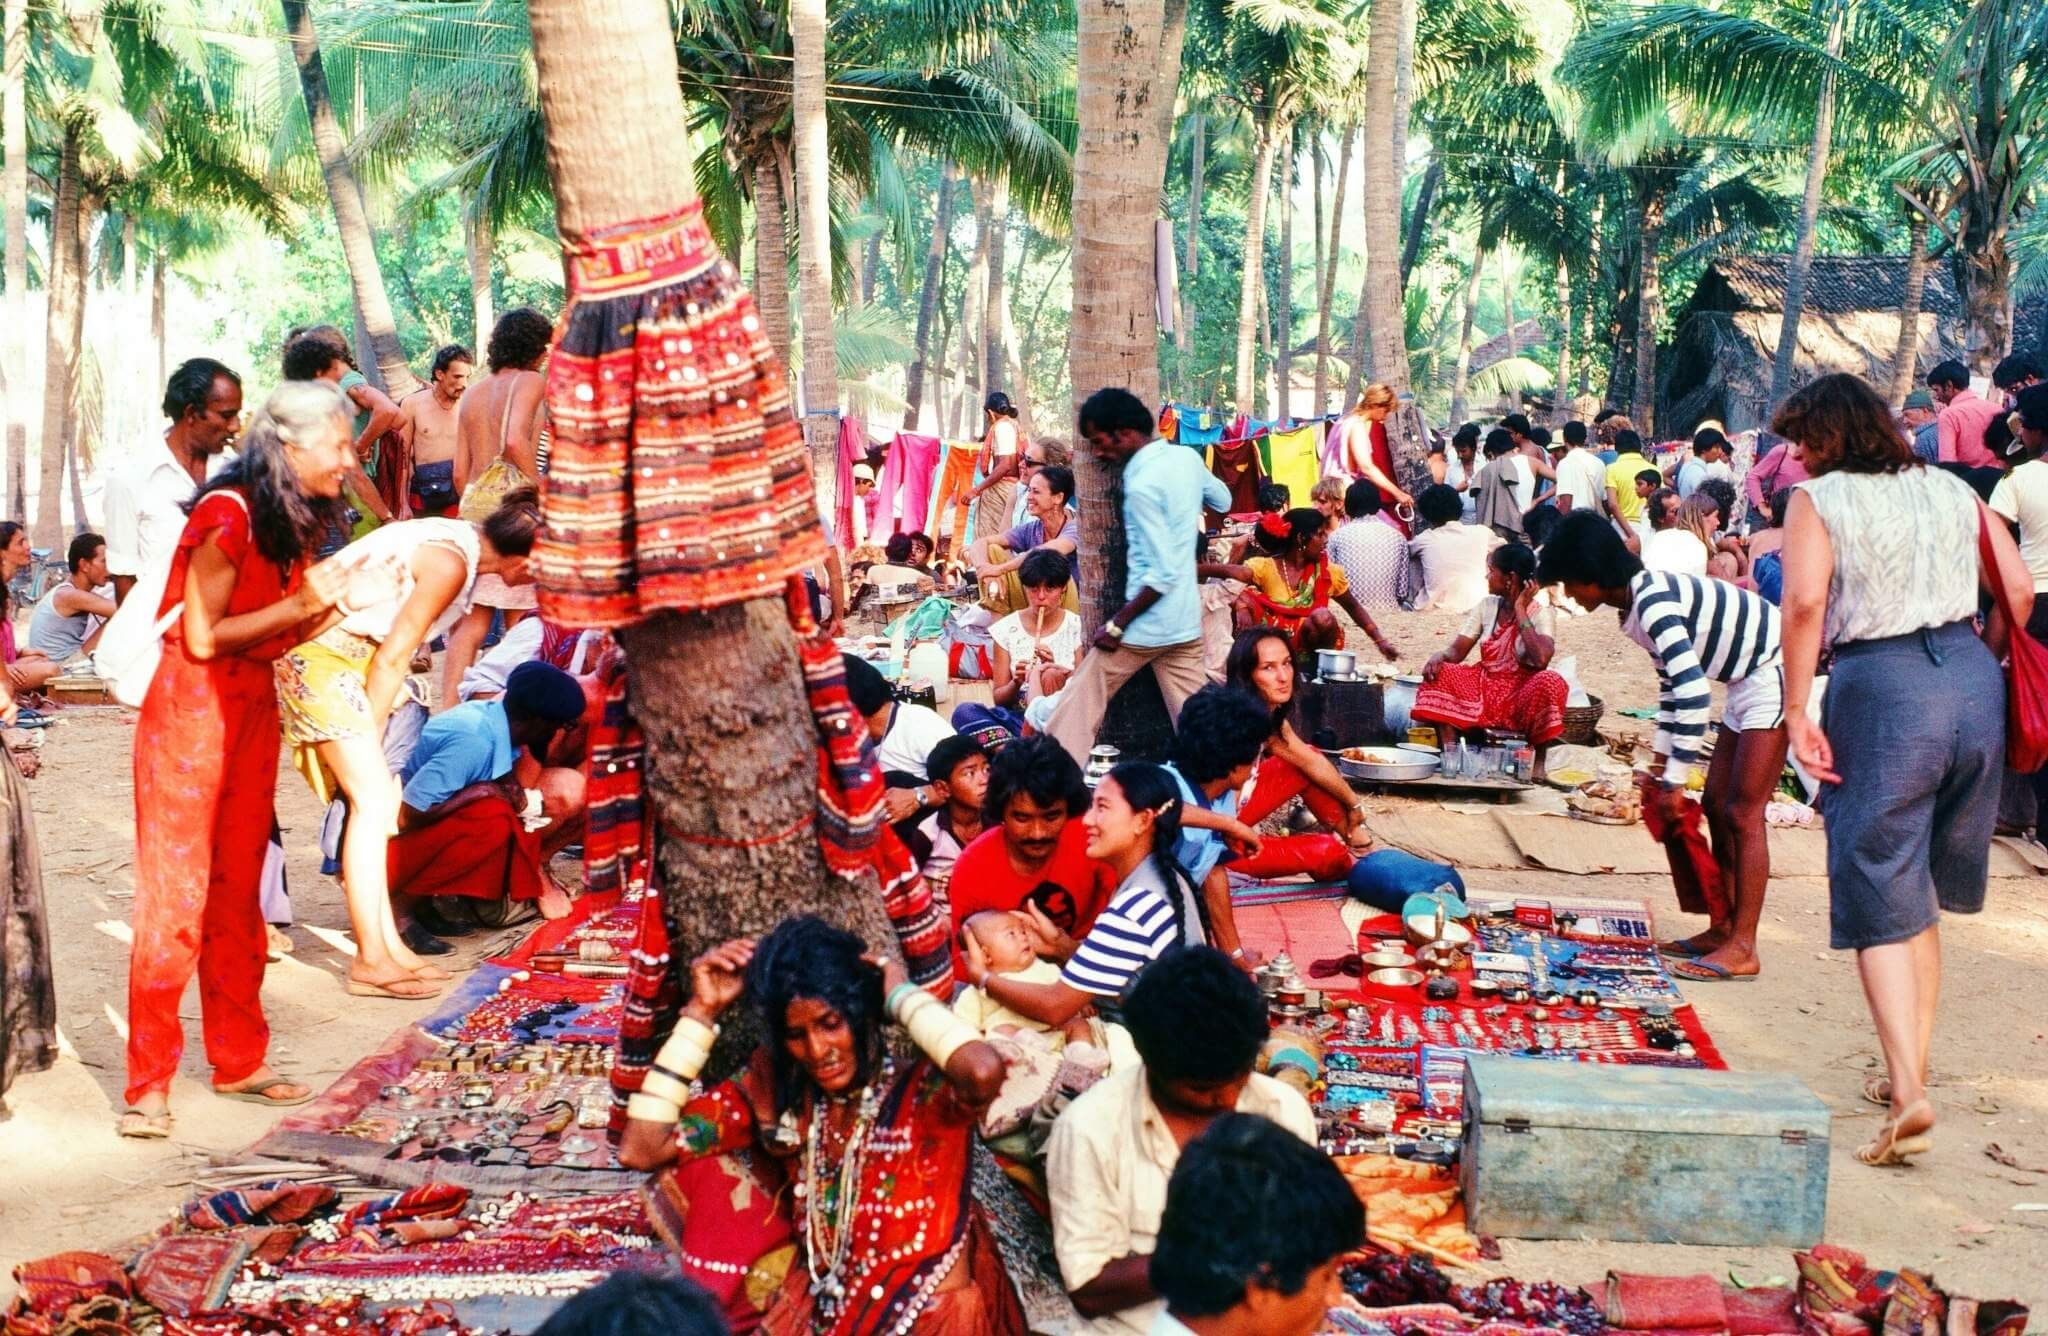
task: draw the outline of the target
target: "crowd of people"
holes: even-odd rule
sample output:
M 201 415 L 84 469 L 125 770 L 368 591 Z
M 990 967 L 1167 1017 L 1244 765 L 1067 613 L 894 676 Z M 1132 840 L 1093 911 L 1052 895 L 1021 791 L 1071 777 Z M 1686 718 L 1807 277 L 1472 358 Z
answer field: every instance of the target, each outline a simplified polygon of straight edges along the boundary
M 675 1306 L 678 1330 L 758 1319 L 768 1331 L 1021 1332 L 1022 1311 L 969 1180 L 977 1138 L 1039 1174 L 1063 1285 L 1090 1332 L 1312 1331 L 1363 1221 L 1298 1092 L 1255 1071 L 1268 1020 L 1233 910 L 1232 877 L 1345 884 L 1374 845 L 1363 803 L 1301 726 L 1297 705 L 1316 655 L 1361 637 L 1391 661 L 1411 609 L 1465 618 L 1423 666 L 1412 717 L 1451 742 L 1489 729 L 1520 733 L 1542 755 L 1563 734 L 1569 684 L 1554 668 L 1560 620 L 1609 610 L 1647 657 L 1659 697 L 1642 805 L 1682 888 L 1709 906 L 1706 930 L 1662 945 L 1678 977 L 1705 984 L 1755 978 L 1770 862 L 1763 812 L 1791 756 L 1819 786 L 1827 821 L 1832 946 L 1855 951 L 1886 1067 L 1865 1089 L 1888 1116 L 1859 1159 L 1896 1165 L 1932 1144 L 1926 1078 L 1940 971 L 1939 912 L 1979 909 L 2006 777 L 1998 654 L 2011 634 L 2048 634 L 2032 595 L 2048 580 L 2048 386 L 2021 360 L 1996 373 L 2004 405 L 1974 395 L 1962 367 L 1939 365 L 1900 417 L 1855 376 L 1823 376 L 1787 399 L 1762 440 L 1707 427 L 1659 453 L 1617 412 L 1542 428 L 1521 414 L 1460 427 L 1405 480 L 1389 440 L 1394 392 L 1371 385 L 1342 425 L 1338 465 L 1303 504 L 1271 485 L 1236 543 L 1208 528 L 1234 498 L 1197 452 L 1159 438 L 1151 409 L 1123 389 L 1098 390 L 1077 414 L 1082 447 L 1121 473 L 1122 589 L 1080 589 L 1080 495 L 1065 447 L 1025 435 L 1006 396 L 990 395 L 984 439 L 939 461 L 935 530 L 892 532 L 855 586 L 955 591 L 987 610 L 991 697 L 941 716 L 849 651 L 845 684 L 887 788 L 887 814 L 950 922 L 955 998 L 912 985 L 890 948 L 811 917 L 723 943 L 690 943 L 683 1013 L 630 1105 L 618 1155 L 684 1201 L 741 1170 L 790 1210 L 755 1228 L 685 1228 L 684 1254 L 724 1311 L 635 1282 L 600 1288 L 549 1325 L 568 1333 L 606 1305 Z M 0 619 L 10 697 L 78 668 L 127 621 L 161 628 L 134 749 L 137 843 L 123 1136 L 166 1137 L 184 1037 L 176 1004 L 195 973 L 214 1091 L 276 1108 L 307 1102 L 314 1091 L 271 1066 L 259 985 L 291 917 L 274 806 L 282 752 L 328 811 L 320 843 L 346 893 L 354 997 L 425 1001 L 448 987 L 448 938 L 574 909 L 549 861 L 582 838 L 588 735 L 617 646 L 539 620 L 531 571 L 548 450 L 545 317 L 520 309 L 498 320 L 479 381 L 466 348 L 439 349 L 426 387 L 396 403 L 368 382 L 333 326 L 295 330 L 253 415 L 234 369 L 199 357 L 169 377 L 163 438 L 109 481 L 105 533 L 78 534 L 17 651 L 12 616 Z M 1166 756 L 1085 772 L 1113 696 L 1149 668 L 1175 727 Z M 698 1083 L 723 1020 L 744 1003 L 761 1048 L 725 1082 Z M 837 564 L 812 573 L 824 625 L 842 627 L 851 602 Z M 19 526 L 1 525 L 0 585 L 33 560 Z M 765 1256 L 794 1242 L 796 1262 L 774 1288 L 747 1283 Z M 853 498 L 862 536 L 881 537 L 867 464 Z M 1084 597 L 1108 613 L 1090 636 Z

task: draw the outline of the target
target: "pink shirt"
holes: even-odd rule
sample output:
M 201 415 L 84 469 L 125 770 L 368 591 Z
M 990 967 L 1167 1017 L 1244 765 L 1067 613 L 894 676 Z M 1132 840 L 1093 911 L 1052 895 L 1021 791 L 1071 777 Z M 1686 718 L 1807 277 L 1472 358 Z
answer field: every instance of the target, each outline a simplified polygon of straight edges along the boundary
M 1984 443 L 1987 426 L 2004 412 L 2000 406 L 1980 397 L 1965 387 L 1942 409 L 1937 418 L 1938 461 L 1944 463 L 1955 462 L 1970 467 L 1997 467 L 1999 463 Z
M 1772 494 L 1808 480 L 1810 475 L 1801 457 L 1792 454 L 1789 442 L 1780 442 L 1751 467 L 1747 476 L 1745 488 L 1750 504 L 1761 510 Z

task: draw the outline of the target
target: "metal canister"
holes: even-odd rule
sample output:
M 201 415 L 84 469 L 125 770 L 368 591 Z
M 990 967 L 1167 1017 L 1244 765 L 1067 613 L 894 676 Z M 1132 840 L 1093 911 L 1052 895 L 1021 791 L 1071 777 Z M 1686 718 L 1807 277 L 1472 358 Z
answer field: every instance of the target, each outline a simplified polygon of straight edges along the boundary
M 1084 779 L 1088 787 L 1092 789 L 1118 764 L 1120 749 L 1112 745 L 1102 744 L 1091 749 L 1088 762 L 1084 770 Z

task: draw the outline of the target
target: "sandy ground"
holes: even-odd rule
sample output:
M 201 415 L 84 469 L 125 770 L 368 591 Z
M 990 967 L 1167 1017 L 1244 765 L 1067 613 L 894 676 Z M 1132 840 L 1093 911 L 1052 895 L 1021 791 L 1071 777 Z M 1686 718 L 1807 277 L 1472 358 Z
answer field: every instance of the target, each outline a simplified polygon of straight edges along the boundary
M 1827 1237 L 1888 1265 L 1913 1264 L 1966 1294 L 2048 1302 L 2048 1213 L 2014 1209 L 2048 1199 L 2048 881 L 1994 883 L 1987 912 L 1947 923 L 1947 990 L 1936 1040 L 1937 1148 L 1908 1171 L 1876 1171 L 1855 1163 L 1850 1150 L 1876 1131 L 1877 1111 L 1857 1094 L 1877 1054 L 1850 956 L 1826 950 L 1824 882 L 1791 878 L 1775 882 L 1763 927 L 1766 975 L 1754 985 L 1688 985 L 1688 992 L 1730 1063 L 1739 1070 L 1789 1072 L 1804 1078 L 1835 1112 Z M 130 723 L 118 709 L 77 709 L 50 733 L 43 776 L 35 781 L 65 1052 L 55 1070 L 20 1079 L 8 1098 L 14 1114 L 0 1128 L 0 1294 L 16 1261 L 65 1248 L 111 1247 L 164 1221 L 210 1162 L 231 1162 L 276 1120 L 273 1112 L 213 1097 L 198 1039 L 196 989 L 184 1001 L 189 1044 L 173 1095 L 178 1127 L 169 1142 L 122 1142 L 112 1134 L 122 1086 L 127 928 L 133 879 Z M 347 998 L 340 984 L 350 950 L 338 888 L 317 872 L 315 807 L 305 786 L 287 771 L 278 786 L 296 908 L 295 955 L 271 967 L 264 989 L 276 1065 L 320 1087 L 429 1004 Z M 1592 1284 L 1609 1269 L 1735 1274 L 1752 1283 L 1792 1273 L 1789 1252 L 1507 1240 L 1501 1271 Z M 1655 703 L 1648 663 L 1604 615 L 1568 620 L 1559 632 L 1563 650 L 1578 656 L 1585 685 L 1615 707 Z M 1681 922 L 1664 878 L 1479 872 L 1470 879 L 1478 889 L 1644 895 L 1669 926 Z M 1459 619 L 1402 615 L 1386 624 L 1411 667 L 1448 640 Z M 1986 1155 L 1994 1143 L 2024 1167 L 2005 1167 Z

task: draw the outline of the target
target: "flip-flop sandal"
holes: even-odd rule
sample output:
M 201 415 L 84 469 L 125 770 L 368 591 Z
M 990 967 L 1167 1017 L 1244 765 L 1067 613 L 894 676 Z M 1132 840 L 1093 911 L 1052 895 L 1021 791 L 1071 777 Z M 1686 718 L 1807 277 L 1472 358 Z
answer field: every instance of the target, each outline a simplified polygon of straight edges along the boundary
M 388 984 L 362 980 L 350 977 L 345 980 L 346 991 L 351 996 L 411 1001 L 426 1001 L 438 997 L 442 990 L 438 984 L 409 975 L 404 979 L 392 981 Z M 416 987 L 422 991 L 401 991 Z
M 1676 978 L 1692 982 L 1751 983 L 1758 975 L 1736 975 L 1726 967 L 1701 959 L 1675 963 L 1669 972 Z
M 213 1087 L 214 1092 L 219 1098 L 277 1108 L 293 1107 L 311 1102 L 315 1097 L 315 1092 L 308 1086 L 304 1095 L 293 1098 L 276 1098 L 269 1096 L 266 1092 L 283 1087 L 299 1086 L 301 1082 L 282 1076 L 274 1076 L 254 1086 L 237 1089 Z
M 117 1123 L 117 1136 L 130 1139 L 166 1139 L 172 1134 L 173 1116 L 167 1111 L 161 1114 L 149 1114 L 133 1108 L 123 1111 Z
M 1695 960 L 1707 953 L 1687 941 L 1660 942 L 1657 946 L 1657 950 L 1660 955 L 1668 959 L 1687 961 Z

